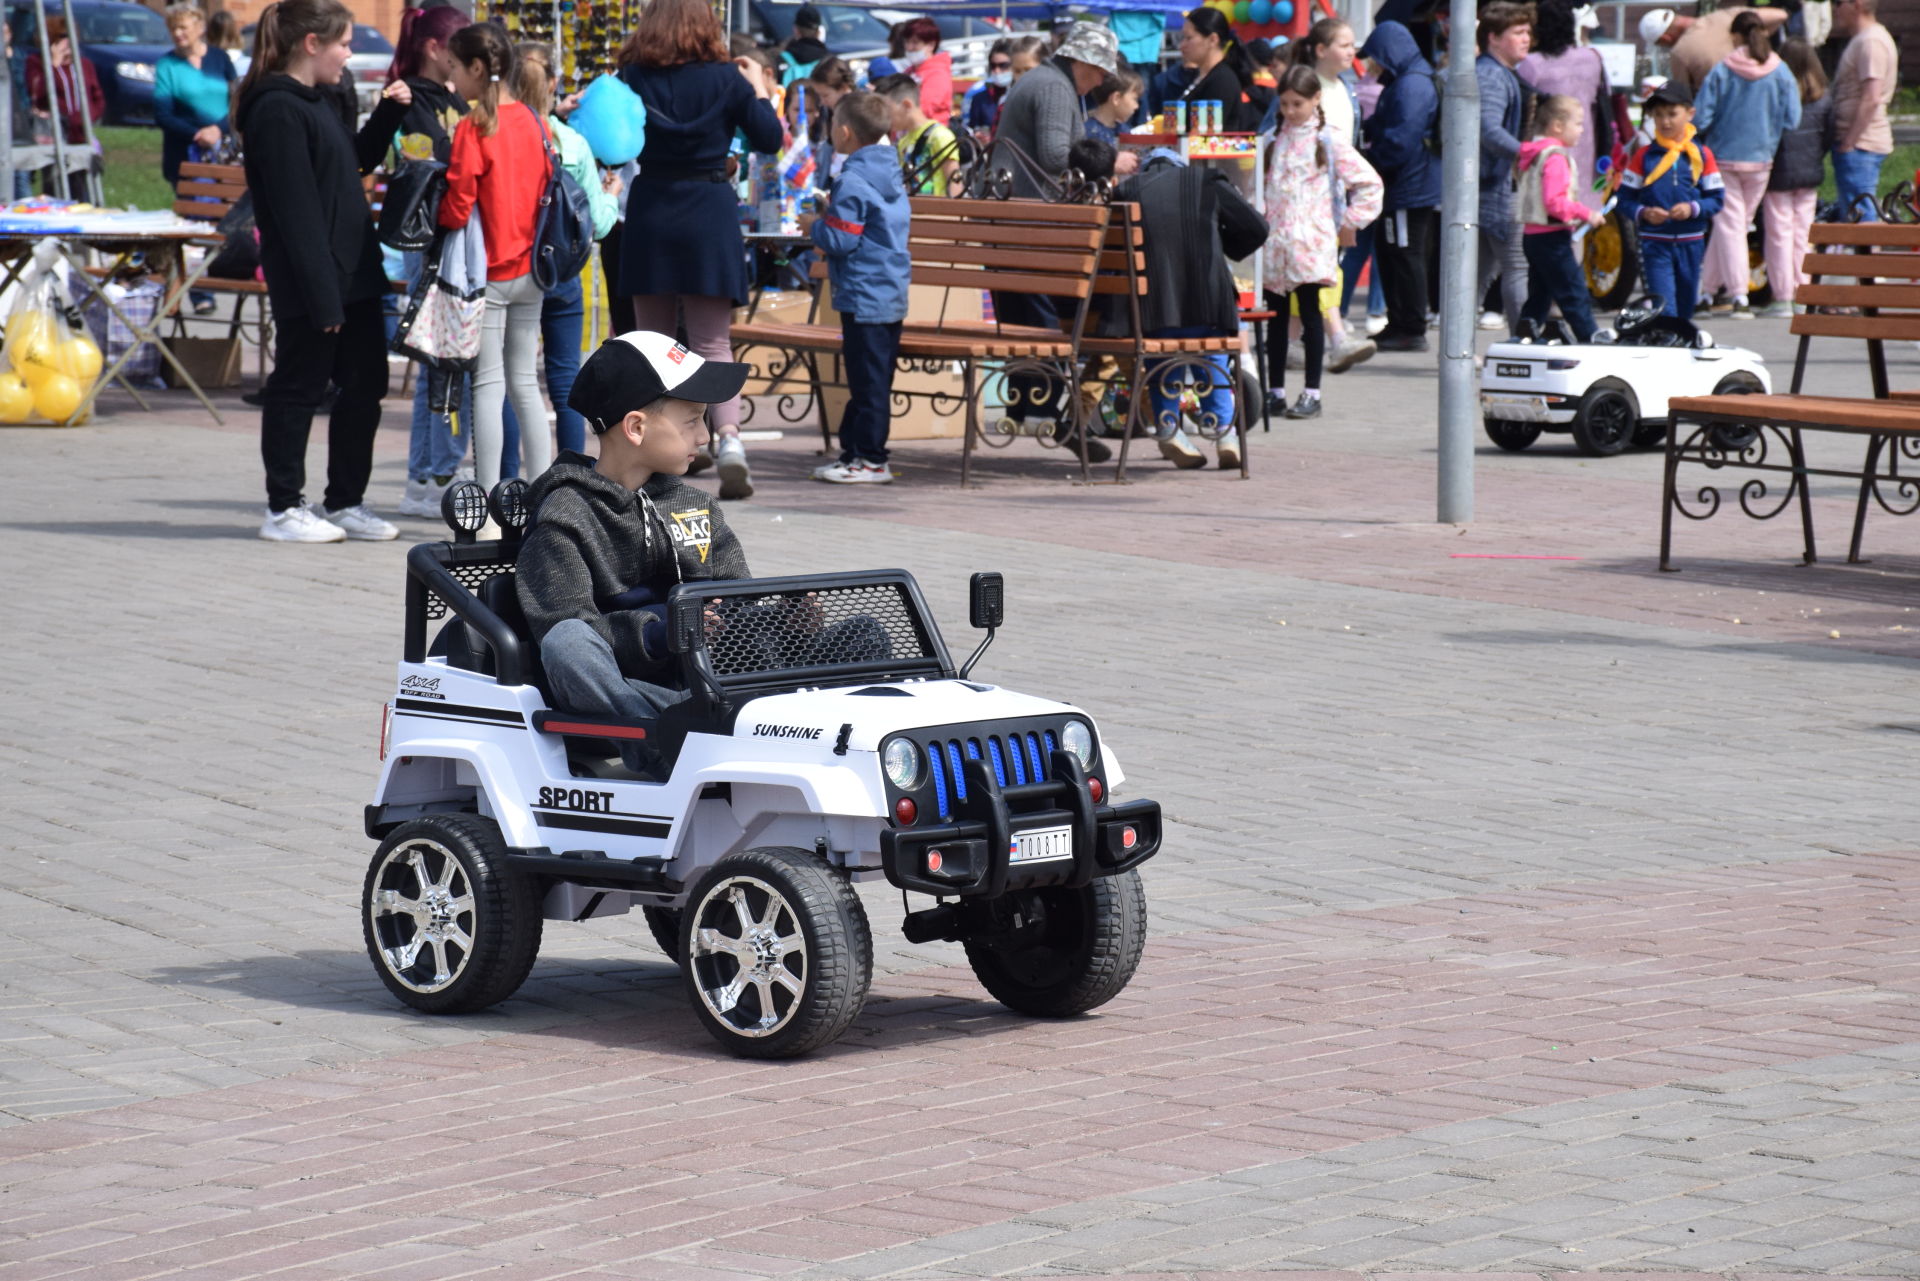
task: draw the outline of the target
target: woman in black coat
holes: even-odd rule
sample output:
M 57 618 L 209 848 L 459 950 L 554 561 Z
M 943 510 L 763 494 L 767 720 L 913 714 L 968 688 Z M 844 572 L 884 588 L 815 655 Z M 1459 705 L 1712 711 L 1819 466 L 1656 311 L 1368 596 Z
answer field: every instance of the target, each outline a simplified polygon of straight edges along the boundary
M 743 132 L 752 151 L 777 154 L 785 136 L 757 65 L 738 66 L 728 61 L 726 38 L 707 0 L 650 0 L 621 55 L 621 78 L 644 100 L 647 110 L 646 139 L 628 201 L 617 292 L 631 296 L 637 328 L 674 335 L 683 324 L 688 345 L 708 360 L 731 361 L 728 331 L 734 307 L 746 304 L 748 287 L 744 245 L 728 154 L 734 133 Z M 708 410 L 723 499 L 747 498 L 753 491 L 739 435 L 739 401 L 735 397 Z

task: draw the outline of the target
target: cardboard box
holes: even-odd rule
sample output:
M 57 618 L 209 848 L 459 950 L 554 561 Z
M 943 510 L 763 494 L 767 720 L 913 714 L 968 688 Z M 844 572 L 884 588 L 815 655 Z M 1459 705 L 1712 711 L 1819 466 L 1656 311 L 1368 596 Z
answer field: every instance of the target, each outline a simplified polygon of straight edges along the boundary
M 240 385 L 241 343 L 239 336 L 218 338 L 193 338 L 176 336 L 163 340 L 166 346 L 202 389 L 228 388 Z M 162 361 L 162 370 L 168 386 L 178 388 L 184 386 L 172 363 Z

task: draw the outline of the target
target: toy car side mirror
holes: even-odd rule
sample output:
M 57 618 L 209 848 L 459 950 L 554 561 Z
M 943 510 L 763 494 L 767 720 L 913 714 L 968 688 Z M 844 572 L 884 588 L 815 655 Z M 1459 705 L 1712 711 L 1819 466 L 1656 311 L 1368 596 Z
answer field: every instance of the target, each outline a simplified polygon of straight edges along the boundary
M 960 679 L 966 679 L 974 666 L 993 641 L 995 632 L 1004 620 L 1004 579 L 998 572 L 978 572 L 971 575 L 969 593 L 970 622 L 973 627 L 985 630 L 987 634 L 959 671 Z
M 996 630 L 1004 622 L 1004 577 L 998 572 L 978 572 L 971 575 L 969 597 L 970 623 L 975 629 Z

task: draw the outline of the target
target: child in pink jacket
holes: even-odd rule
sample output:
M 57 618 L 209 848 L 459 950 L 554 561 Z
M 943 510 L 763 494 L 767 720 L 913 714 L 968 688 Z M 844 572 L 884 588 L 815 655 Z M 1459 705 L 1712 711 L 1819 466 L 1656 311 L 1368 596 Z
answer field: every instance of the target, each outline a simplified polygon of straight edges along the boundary
M 1522 145 L 1517 158 L 1518 212 L 1524 231 L 1523 245 L 1529 270 L 1528 297 L 1521 314 L 1524 321 L 1545 322 L 1556 302 L 1579 342 L 1589 342 L 1595 330 L 1589 288 L 1573 247 L 1572 228 L 1576 225 L 1598 225 L 1605 216 L 1587 208 L 1575 197 L 1571 148 L 1577 144 L 1585 126 L 1586 107 L 1570 96 L 1554 95 L 1544 98 L 1535 112 L 1533 138 Z

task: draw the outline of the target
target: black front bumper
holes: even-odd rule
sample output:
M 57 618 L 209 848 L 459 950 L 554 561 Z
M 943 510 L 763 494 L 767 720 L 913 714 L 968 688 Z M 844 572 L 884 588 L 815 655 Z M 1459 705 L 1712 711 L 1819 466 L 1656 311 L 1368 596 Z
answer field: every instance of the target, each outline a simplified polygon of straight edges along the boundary
M 990 898 L 1014 889 L 1050 886 L 1083 887 L 1096 878 L 1132 870 L 1157 853 L 1161 842 L 1161 811 L 1158 802 L 1142 799 L 1115 805 L 1096 804 L 1079 760 L 1063 748 L 1050 753 L 1050 780 L 1002 787 L 984 760 L 965 760 L 966 800 L 955 800 L 951 823 L 890 829 L 881 834 L 882 864 L 889 882 L 901 889 L 945 897 Z M 1062 826 L 1069 828 L 1072 857 L 1017 864 L 1011 859 L 1018 834 Z M 930 870 L 929 854 L 939 854 L 939 871 Z

